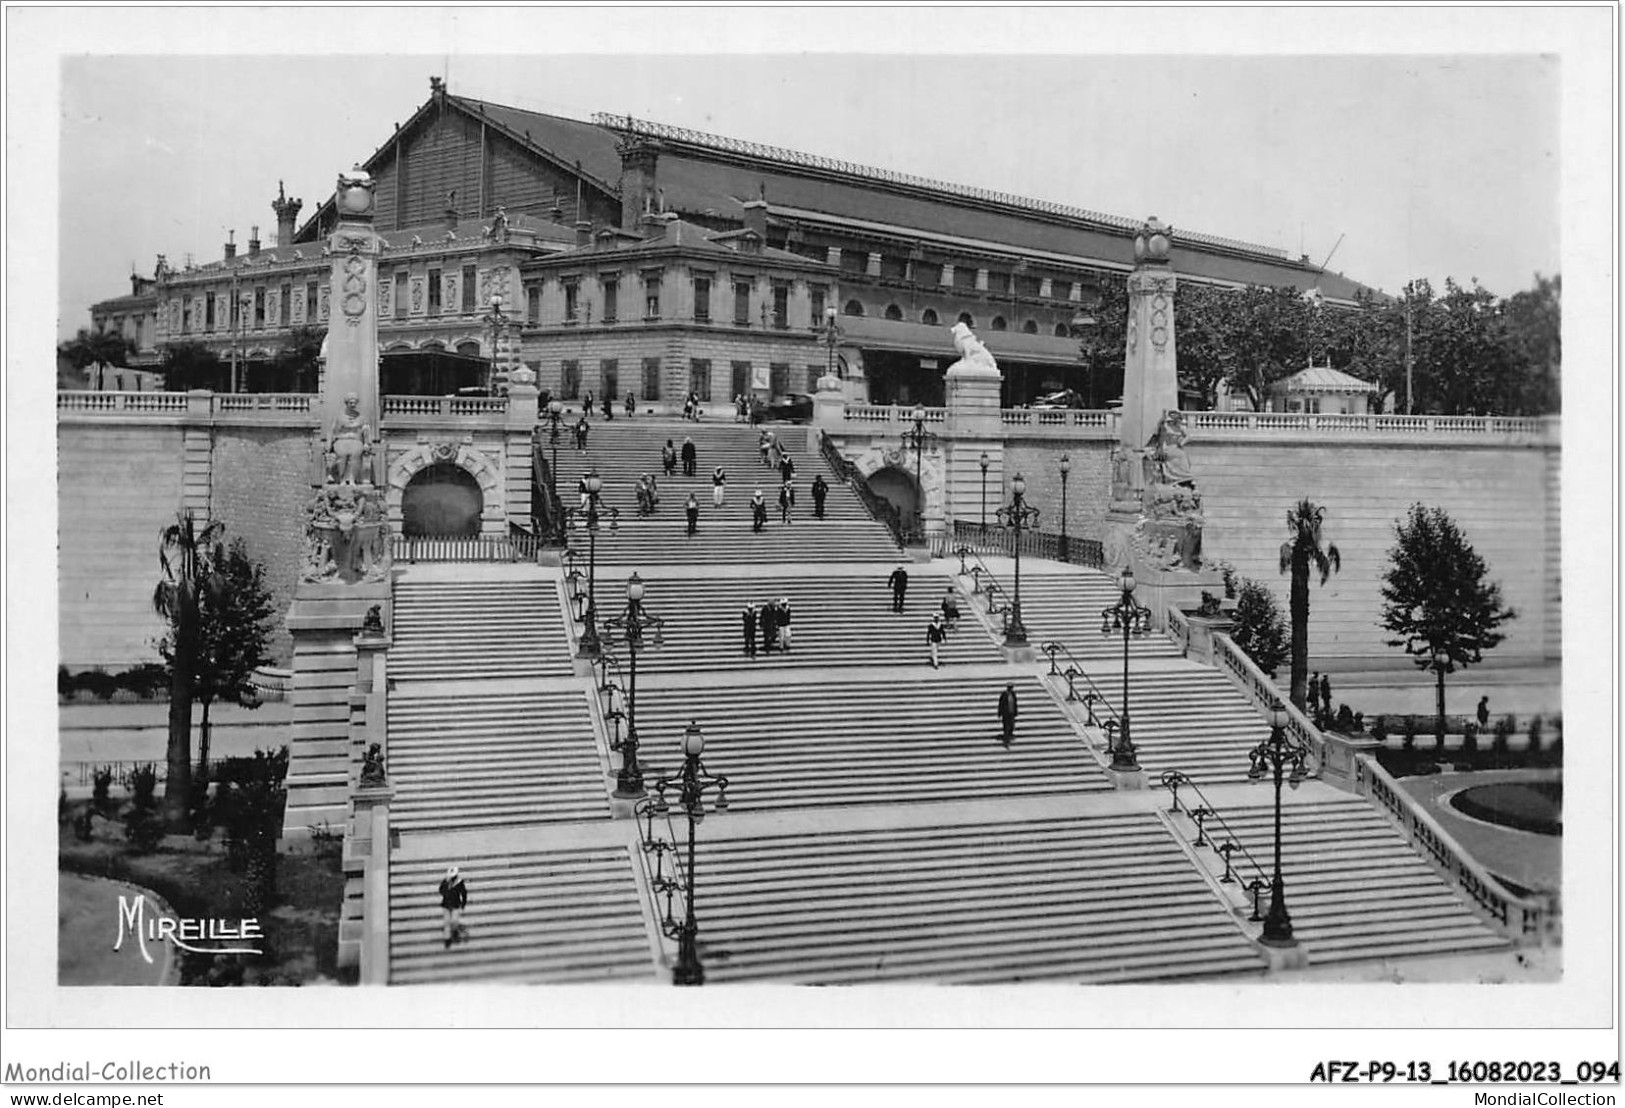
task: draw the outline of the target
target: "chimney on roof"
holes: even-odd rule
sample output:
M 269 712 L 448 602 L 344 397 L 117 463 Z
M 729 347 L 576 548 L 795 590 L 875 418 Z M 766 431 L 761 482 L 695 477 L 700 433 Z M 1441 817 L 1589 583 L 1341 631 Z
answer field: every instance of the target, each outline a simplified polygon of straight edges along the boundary
M 586 248 L 592 246 L 593 230 L 592 221 L 585 219 L 579 219 L 575 221 L 576 239 L 576 245 L 580 248 Z
M 277 245 L 282 246 L 291 245 L 294 239 L 295 226 L 299 211 L 302 206 L 302 200 L 295 198 L 291 199 L 286 196 L 283 182 L 279 180 L 279 190 L 278 197 L 272 201 L 272 206 L 277 218 Z
M 251 226 L 251 236 L 248 242 L 248 256 L 252 258 L 257 256 L 261 248 L 261 242 L 259 238 L 259 230 L 258 225 Z
M 224 257 L 228 260 L 235 258 L 236 254 L 236 245 L 234 241 L 234 229 L 228 231 L 228 240 L 224 245 Z
M 621 200 L 621 229 L 639 233 L 644 214 L 653 210 L 654 199 L 658 191 L 657 180 L 658 157 L 661 148 L 657 142 L 637 135 L 628 135 L 616 145 L 621 158 L 620 196 Z
M 767 212 L 768 206 L 765 199 L 758 199 L 744 203 L 744 228 L 757 236 L 761 243 L 765 244 L 767 236 Z

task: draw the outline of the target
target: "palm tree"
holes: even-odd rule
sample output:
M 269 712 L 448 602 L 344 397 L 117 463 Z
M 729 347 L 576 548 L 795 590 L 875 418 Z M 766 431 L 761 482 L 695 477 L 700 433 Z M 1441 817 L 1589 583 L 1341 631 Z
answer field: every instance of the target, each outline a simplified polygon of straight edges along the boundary
M 213 567 L 219 562 L 210 552 L 223 528 L 217 520 L 200 527 L 188 509 L 161 532 L 159 557 L 163 578 L 156 587 L 153 599 L 154 610 L 169 626 L 166 657 L 171 669 L 171 692 L 168 723 L 167 774 L 164 796 L 165 820 L 173 826 L 184 824 L 189 808 L 191 777 L 190 748 L 193 683 L 200 643 L 200 604 L 204 595 L 218 591 L 219 583 Z
M 135 345 L 116 332 L 93 332 L 86 328 L 81 328 L 73 339 L 58 346 L 58 354 L 67 359 L 77 369 L 82 370 L 94 364 L 98 369 L 96 388 L 102 388 L 102 371 L 106 366 L 121 364 L 126 357 L 135 352 Z
M 1280 573 L 1290 572 L 1291 681 L 1290 698 L 1300 711 L 1306 709 L 1306 684 L 1308 669 L 1309 580 L 1311 567 L 1318 571 L 1322 587 L 1332 572 L 1340 570 L 1340 553 L 1336 545 L 1328 542 L 1322 545 L 1323 508 L 1304 498 L 1287 512 L 1287 526 L 1291 539 L 1280 547 Z

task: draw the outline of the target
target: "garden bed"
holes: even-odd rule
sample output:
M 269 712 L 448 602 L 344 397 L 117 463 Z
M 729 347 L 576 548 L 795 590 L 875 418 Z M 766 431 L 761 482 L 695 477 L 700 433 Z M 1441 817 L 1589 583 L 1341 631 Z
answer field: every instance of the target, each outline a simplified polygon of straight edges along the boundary
M 259 920 L 265 936 L 261 956 L 215 957 L 179 952 L 181 985 L 289 985 L 354 983 L 354 973 L 337 967 L 337 934 L 345 880 L 336 851 L 322 853 L 279 855 L 276 870 L 276 895 Z M 190 835 L 165 835 L 154 852 L 138 852 L 126 841 L 121 823 L 97 817 L 91 841 L 80 841 L 67 823 L 59 829 L 59 869 L 64 872 L 111 878 L 150 889 L 183 918 L 241 918 L 247 914 L 248 892 L 246 875 L 232 872 L 225 847 L 215 840 L 201 841 Z M 77 815 L 84 805 L 73 805 L 70 815 Z
M 1538 834 L 1560 836 L 1562 832 L 1562 810 L 1563 788 L 1561 781 L 1541 781 L 1537 782 L 1505 782 L 1468 787 L 1452 795 L 1449 800 L 1450 806 L 1467 816 L 1497 825 Z

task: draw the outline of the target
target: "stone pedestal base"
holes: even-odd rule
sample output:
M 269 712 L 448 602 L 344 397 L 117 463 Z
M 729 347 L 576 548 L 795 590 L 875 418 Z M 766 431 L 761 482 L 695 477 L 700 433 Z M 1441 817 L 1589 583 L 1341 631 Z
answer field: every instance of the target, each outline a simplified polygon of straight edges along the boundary
M 1187 644 L 1186 657 L 1210 665 L 1214 665 L 1213 648 L 1213 636 L 1217 633 L 1228 633 L 1234 625 L 1229 617 L 1210 618 L 1187 613 L 1185 617 L 1189 630 L 1189 640 Z
M 1331 732 L 1323 732 L 1324 744 L 1324 755 L 1318 768 L 1320 780 L 1343 791 L 1353 793 L 1357 791 L 1355 771 L 1356 767 L 1355 756 L 1361 754 L 1373 754 L 1381 745 L 1378 741 L 1368 738 L 1354 738 Z
M 1028 643 L 1017 645 L 1012 645 L 1001 642 L 1001 648 L 1008 662 L 1017 663 L 1030 663 L 1035 661 L 1037 657 L 1037 649 L 1030 639 Z
M 1307 952 L 1301 944 L 1285 947 L 1272 946 L 1259 942 L 1256 947 L 1266 958 L 1271 972 L 1306 968 L 1308 964 Z
M 1187 570 L 1171 570 L 1135 564 L 1133 570 L 1137 584 L 1135 599 L 1151 609 L 1154 626 L 1160 631 L 1166 628 L 1166 610 L 1171 605 L 1194 608 L 1199 604 L 1204 590 L 1223 596 L 1223 581 L 1221 573 L 1217 569 Z
M 1142 791 L 1147 788 L 1147 781 L 1143 769 L 1128 771 L 1116 770 L 1108 768 L 1106 773 L 1116 789 L 1123 791 Z

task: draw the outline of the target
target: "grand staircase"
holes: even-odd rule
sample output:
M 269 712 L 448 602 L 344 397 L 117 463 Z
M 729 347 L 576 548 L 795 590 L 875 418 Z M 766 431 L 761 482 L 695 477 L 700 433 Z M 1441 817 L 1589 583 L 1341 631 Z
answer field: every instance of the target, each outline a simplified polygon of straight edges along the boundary
M 808 985 L 924 980 L 946 983 L 989 984 L 1042 980 L 1116 984 L 1260 972 L 1265 961 L 1159 820 L 1150 812 L 1125 815 L 950 823 L 889 829 L 707 839 L 702 953 L 713 982 L 781 981 Z
M 786 564 L 868 562 L 897 558 L 900 552 L 888 532 L 872 522 L 858 498 L 829 471 L 821 457 L 805 450 L 806 428 L 782 426 L 776 429 L 795 464 L 796 503 L 790 524 L 780 522 L 778 471 L 761 465 L 755 429 L 739 425 L 680 424 L 663 421 L 618 419 L 612 423 L 594 422 L 585 453 L 560 440 L 558 490 L 567 508 L 579 504 L 578 479 L 593 470 L 602 479 L 601 502 L 620 511 L 613 531 L 604 523 L 594 540 L 599 561 L 649 566 L 663 564 Z M 679 449 L 687 435 L 694 439 L 697 456 L 696 477 L 684 478 L 680 463 L 675 477 L 665 477 L 660 464 L 661 448 L 669 437 Z M 653 516 L 638 517 L 635 487 L 640 476 L 647 473 L 657 478 L 660 502 Z M 824 520 L 815 519 L 810 488 L 814 473 L 822 473 L 830 486 Z M 758 487 L 768 508 L 768 521 L 761 533 L 752 532 L 751 498 Z M 724 508 L 713 508 L 712 469 L 722 464 L 727 478 Z M 692 492 L 700 508 L 697 535 L 688 536 L 685 503 Z M 590 542 L 583 526 L 575 526 L 570 533 L 570 544 L 584 554 Z
M 779 483 L 758 461 L 754 427 L 621 418 L 594 422 L 587 453 L 561 437 L 559 485 L 569 506 L 579 474 L 596 467 L 620 522 L 597 536 L 599 620 L 619 610 L 624 577 L 636 568 L 646 583 L 645 610 L 664 619 L 660 645 L 637 653 L 636 715 L 646 782 L 680 771 L 679 739 L 691 720 L 703 727 L 707 770 L 729 777 L 729 811 L 699 825 L 700 941 L 709 983 L 1138 982 L 1259 977 L 1269 971 L 1246 906 L 1164 808 L 1166 792 L 1120 790 L 1045 658 L 1012 664 L 998 647 L 997 623 L 950 561 L 911 566 L 906 611 L 893 614 L 886 580 L 901 556 L 889 535 L 811 453 L 797 450 L 797 521 L 752 535 L 745 501 L 758 480 L 770 499 Z M 606 649 L 620 663 L 595 670 L 577 659 L 561 601 L 570 583 L 557 567 L 438 566 L 408 569 L 396 582 L 388 723 L 392 785 L 389 944 L 391 982 L 668 980 L 673 944 L 659 929 L 665 906 L 652 891 L 642 823 L 610 795 L 621 759 L 609 742 L 624 733 L 630 658 L 601 622 Z M 1311 965 L 1503 950 L 1506 944 L 1372 807 L 1341 794 L 1298 798 L 1287 814 L 1289 903 Z M 1226 679 L 1155 636 L 1130 644 L 1132 730 L 1147 781 L 1172 768 L 1227 797 L 1227 827 L 1255 858 L 1266 858 L 1272 815 L 1263 794 L 1237 788 L 1267 727 Z M 1023 566 L 1023 609 L 1032 642 L 1063 641 L 1113 709 L 1121 703 L 1122 640 L 1099 635 L 1100 612 L 1120 595 L 1104 574 L 1038 562 Z M 794 610 L 794 650 L 747 658 L 741 632 L 742 605 L 786 597 Z M 659 473 L 659 445 L 688 434 L 700 450 L 697 478 L 662 479 L 660 512 L 639 520 L 631 487 L 641 472 Z M 444 947 L 435 887 L 450 863 L 469 878 L 468 941 Z M 930 669 L 924 627 L 952 589 L 965 616 Z M 1003 744 L 995 704 L 1012 682 L 1023 706 L 1012 744 Z M 728 506 L 720 518 L 711 510 L 709 469 L 720 462 L 729 473 Z M 830 483 L 828 520 L 813 521 L 808 482 L 821 469 Z M 692 489 L 702 505 L 700 536 L 685 538 L 681 504 Z

